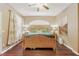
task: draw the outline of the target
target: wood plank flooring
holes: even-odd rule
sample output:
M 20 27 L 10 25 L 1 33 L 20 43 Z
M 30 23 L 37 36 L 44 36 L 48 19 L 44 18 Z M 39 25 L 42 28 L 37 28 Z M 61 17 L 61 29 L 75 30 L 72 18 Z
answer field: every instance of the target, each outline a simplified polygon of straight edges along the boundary
M 22 46 L 22 42 L 20 42 L 20 43 L 5 53 L 0 56 L 75 56 L 77 55 L 73 53 L 73 52 L 63 45 L 61 45 L 57 44 L 57 51 L 56 49 L 57 52 L 52 51 L 54 50 L 37 50 L 39 49 L 35 50 L 23 50 Z

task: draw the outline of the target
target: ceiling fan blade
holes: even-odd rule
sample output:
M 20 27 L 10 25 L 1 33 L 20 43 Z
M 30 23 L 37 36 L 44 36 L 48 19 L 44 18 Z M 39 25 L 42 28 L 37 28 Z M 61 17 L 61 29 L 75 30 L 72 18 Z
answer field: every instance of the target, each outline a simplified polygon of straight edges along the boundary
M 42 6 L 46 9 L 49 9 L 49 7 L 45 5 Z
M 35 6 L 37 4 L 28 4 L 28 6 Z

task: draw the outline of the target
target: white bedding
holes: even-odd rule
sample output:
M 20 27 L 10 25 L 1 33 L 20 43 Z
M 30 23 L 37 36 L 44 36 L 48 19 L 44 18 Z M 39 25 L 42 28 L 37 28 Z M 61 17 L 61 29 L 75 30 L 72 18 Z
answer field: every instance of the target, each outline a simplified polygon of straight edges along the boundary
M 35 33 L 31 32 L 29 32 L 25 35 L 35 35 L 39 34 L 46 35 L 52 35 L 54 33 L 48 32 L 33 32 Z

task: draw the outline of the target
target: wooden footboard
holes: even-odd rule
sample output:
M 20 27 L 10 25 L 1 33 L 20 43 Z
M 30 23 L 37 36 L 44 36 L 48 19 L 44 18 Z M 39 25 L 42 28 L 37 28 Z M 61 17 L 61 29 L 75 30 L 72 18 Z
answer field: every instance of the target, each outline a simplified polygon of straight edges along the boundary
M 56 39 L 54 38 L 49 38 L 45 36 L 40 35 L 36 35 L 36 36 L 25 37 L 23 41 L 23 45 L 22 45 L 24 49 L 27 48 L 51 48 L 55 49 L 56 47 Z

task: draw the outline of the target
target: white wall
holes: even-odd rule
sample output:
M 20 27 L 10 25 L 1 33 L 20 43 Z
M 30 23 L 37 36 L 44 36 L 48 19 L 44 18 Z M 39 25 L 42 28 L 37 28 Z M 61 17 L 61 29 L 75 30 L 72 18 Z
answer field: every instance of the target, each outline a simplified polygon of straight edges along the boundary
M 44 20 L 34 20 L 30 22 L 29 25 L 50 25 L 50 23 L 48 21 Z
M 2 47 L 6 48 L 7 35 L 8 35 L 9 10 L 11 9 L 15 13 L 17 14 L 17 16 L 15 16 L 15 20 L 20 23 L 21 21 L 20 20 L 22 20 L 21 15 L 19 16 L 19 13 L 17 13 L 16 11 L 7 5 L 7 4 L 4 3 L 4 4 L 2 3 L 2 4 L 0 4 L 0 10 L 2 14 L 2 22 L 1 22 L 1 17 L 0 17 L 0 53 L 2 50 L 5 50 Z M 21 38 L 21 28 L 20 28 L 21 26 L 20 24 L 16 24 L 20 26 L 17 26 L 17 31 L 16 32 L 18 31 L 18 33 L 15 40 L 18 41 L 19 38 Z M 3 27 L 1 28 L 1 26 Z M 1 33 L 2 31 L 3 33 Z M 1 16 L 1 14 L 0 15 Z M 1 36 L 1 35 L 3 35 Z M 1 24 L 2 23 L 2 24 Z M 16 26 L 16 25 L 15 25 Z
M 76 4 L 71 4 L 70 6 L 61 13 L 56 17 L 56 20 L 61 22 L 61 26 L 65 21 L 66 23 L 65 18 L 63 22 L 62 19 L 66 16 L 67 16 L 68 26 L 68 35 L 66 36 L 67 35 L 63 35 L 64 43 L 66 45 L 73 49 L 74 51 L 78 52 L 78 5 Z
M 25 16 L 24 18 L 24 22 L 25 24 L 29 24 L 30 22 L 34 20 L 34 21 L 41 20 L 46 21 L 53 25 L 54 24 L 56 24 L 56 22 L 55 18 L 56 20 L 55 16 Z
M 66 15 L 64 16 L 63 17 L 58 19 L 57 22 L 58 25 L 62 27 L 63 26 L 68 23 L 68 19 L 66 18 L 69 16 Z
M 2 50 L 2 27 L 1 29 L 2 25 L 1 22 L 2 24 L 1 19 L 2 21 L 1 16 L 1 11 L 0 14 L 0 53 Z

